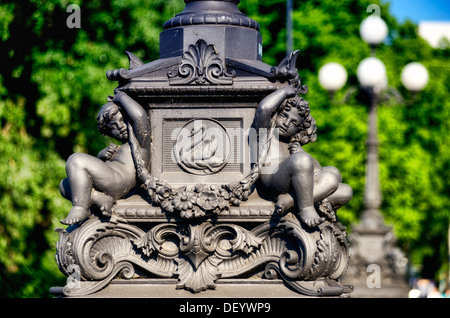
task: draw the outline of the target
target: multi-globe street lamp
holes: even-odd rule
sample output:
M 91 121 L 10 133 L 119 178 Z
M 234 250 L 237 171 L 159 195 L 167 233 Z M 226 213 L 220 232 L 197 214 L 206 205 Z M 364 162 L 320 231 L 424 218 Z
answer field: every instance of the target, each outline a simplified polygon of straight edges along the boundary
M 367 148 L 367 160 L 364 199 L 365 210 L 360 220 L 377 227 L 377 223 L 382 222 L 382 217 L 379 209 L 381 205 L 382 201 L 379 177 L 378 158 L 377 110 L 379 97 L 383 90 L 387 88 L 388 84 L 386 68 L 383 62 L 375 56 L 375 49 L 386 37 L 388 33 L 388 28 L 385 22 L 377 15 L 372 15 L 365 19 L 360 26 L 360 34 L 363 40 L 371 46 L 372 50 L 372 56 L 366 58 L 360 62 L 357 68 L 356 73 L 361 88 L 369 97 L 368 133 Z M 331 62 L 322 66 L 319 72 L 319 82 L 328 92 L 334 92 L 342 88 L 345 84 L 347 80 L 347 73 L 343 66 L 335 62 Z M 404 67 L 401 75 L 401 79 L 403 86 L 415 94 L 425 87 L 429 78 L 427 70 L 423 65 L 417 62 L 412 62 Z
M 367 94 L 369 103 L 368 126 L 368 135 L 366 145 L 367 156 L 366 161 L 366 172 L 363 202 L 364 210 L 360 218 L 360 224 L 353 227 L 351 238 L 353 249 L 353 271 L 351 263 L 347 275 L 354 281 L 350 283 L 357 285 L 361 280 L 360 289 L 365 290 L 366 279 L 357 273 L 365 272 L 364 268 L 376 264 L 384 268 L 384 276 L 396 277 L 396 283 L 387 288 L 383 288 L 385 294 L 389 290 L 398 296 L 404 296 L 407 291 L 407 285 L 401 278 L 406 270 L 407 260 L 399 249 L 395 247 L 395 240 L 391 228 L 386 226 L 380 210 L 382 199 L 379 171 L 377 117 L 377 110 L 380 97 L 388 87 L 388 82 L 386 68 L 383 62 L 375 56 L 376 48 L 386 37 L 388 33 L 388 28 L 385 22 L 377 15 L 371 15 L 360 24 L 360 34 L 362 38 L 371 48 L 371 56 L 362 60 L 357 67 L 356 74 L 362 91 Z M 341 65 L 335 62 L 324 64 L 319 71 L 319 83 L 332 94 L 343 87 L 347 80 L 347 72 Z M 421 64 L 417 62 L 412 62 L 405 66 L 401 73 L 401 81 L 404 87 L 414 94 L 420 91 L 427 85 L 429 78 L 427 69 Z M 373 293 L 373 290 L 366 290 L 367 293 Z

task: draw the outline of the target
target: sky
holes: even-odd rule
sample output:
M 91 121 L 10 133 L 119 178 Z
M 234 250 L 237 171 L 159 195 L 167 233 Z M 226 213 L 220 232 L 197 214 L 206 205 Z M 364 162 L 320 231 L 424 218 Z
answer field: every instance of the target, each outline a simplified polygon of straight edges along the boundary
M 407 19 L 409 19 L 416 23 L 423 21 L 445 21 L 450 22 L 450 0 L 384 0 L 384 3 L 389 2 L 391 3 L 390 10 L 391 14 L 395 16 L 399 22 L 403 22 Z

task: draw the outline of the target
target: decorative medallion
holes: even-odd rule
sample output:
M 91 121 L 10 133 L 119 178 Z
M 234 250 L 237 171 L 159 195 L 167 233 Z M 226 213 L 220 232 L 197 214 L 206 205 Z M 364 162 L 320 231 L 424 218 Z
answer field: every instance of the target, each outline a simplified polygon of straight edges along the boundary
M 173 148 L 173 153 L 175 161 L 186 171 L 193 174 L 202 175 L 214 174 L 218 172 L 227 164 L 231 151 L 231 142 L 230 137 L 225 128 L 219 122 L 209 119 L 196 119 L 188 122 L 179 132 Z

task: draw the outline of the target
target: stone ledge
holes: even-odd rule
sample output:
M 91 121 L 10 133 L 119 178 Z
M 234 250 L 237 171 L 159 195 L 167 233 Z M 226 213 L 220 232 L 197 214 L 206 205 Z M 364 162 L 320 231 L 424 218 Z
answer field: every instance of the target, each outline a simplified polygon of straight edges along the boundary
M 99 292 L 80 298 L 164 298 L 237 298 L 310 298 L 312 297 L 302 295 L 291 290 L 279 279 L 272 280 L 252 279 L 219 279 L 215 290 L 207 290 L 200 293 L 194 293 L 181 289 L 176 289 L 177 279 L 154 279 L 140 278 L 131 280 L 117 279 L 113 280 L 109 285 Z M 58 288 L 53 288 L 52 293 L 58 297 Z
M 119 200 L 113 210 L 113 215 L 128 221 L 137 222 L 148 222 L 167 221 L 175 216 L 168 213 L 164 212 L 160 207 L 150 203 L 139 195 L 133 195 L 126 199 Z M 222 211 L 219 216 L 221 221 L 258 222 L 264 222 L 270 219 L 274 213 L 275 207 L 275 202 L 258 199 L 260 200 L 251 200 L 243 202 L 238 206 L 231 206 L 228 211 Z

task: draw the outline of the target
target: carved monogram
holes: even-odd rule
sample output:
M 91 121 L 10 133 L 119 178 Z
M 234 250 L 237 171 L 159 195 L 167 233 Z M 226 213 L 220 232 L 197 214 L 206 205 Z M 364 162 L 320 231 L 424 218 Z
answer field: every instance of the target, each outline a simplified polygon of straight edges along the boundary
M 193 174 L 202 175 L 207 175 L 217 173 L 226 165 L 231 152 L 230 149 L 231 144 L 230 137 L 224 127 L 217 121 L 209 119 L 196 119 L 189 122 L 180 130 L 173 148 L 173 152 L 176 162 L 186 171 Z

